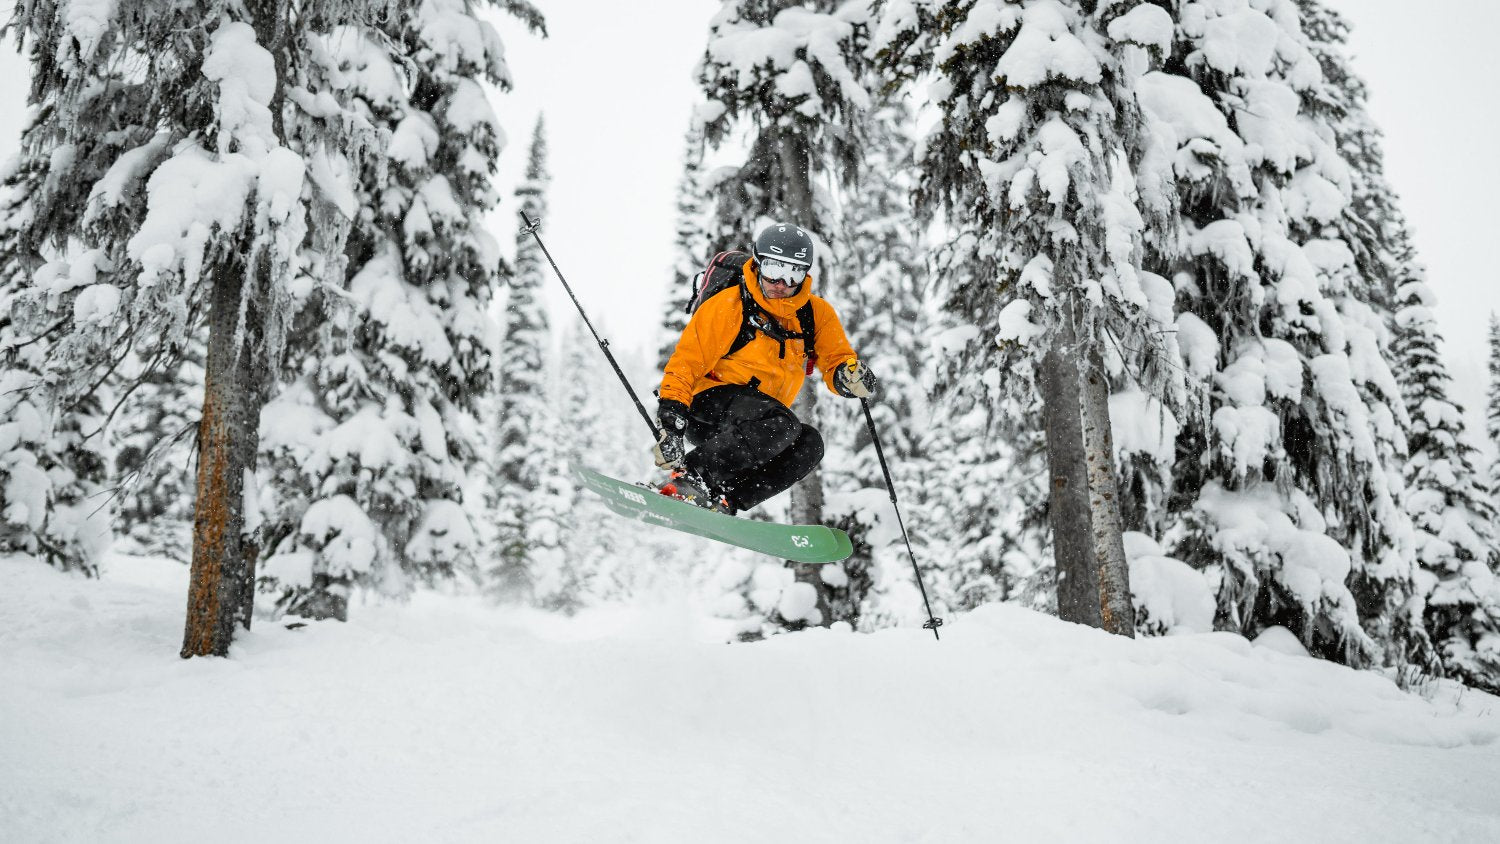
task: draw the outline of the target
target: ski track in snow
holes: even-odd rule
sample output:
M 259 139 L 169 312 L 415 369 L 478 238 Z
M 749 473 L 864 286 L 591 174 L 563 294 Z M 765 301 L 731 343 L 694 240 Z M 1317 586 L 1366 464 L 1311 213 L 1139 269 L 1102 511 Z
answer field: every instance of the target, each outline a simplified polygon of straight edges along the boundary
M 901 629 L 865 635 L 818 630 L 735 646 L 713 641 L 713 629 L 670 606 L 590 614 L 567 620 L 426 594 L 404 606 L 359 605 L 350 624 L 325 623 L 294 631 L 264 622 L 237 643 L 230 659 L 179 659 L 187 569 L 168 561 L 116 558 L 101 582 L 60 574 L 24 557 L 0 562 L 0 841 L 379 841 L 898 842 L 1123 840 L 1136 841 L 1500 841 L 1500 699 L 1438 683 L 1423 696 L 1403 693 L 1381 676 L 1259 648 L 1227 633 L 1129 641 L 1010 606 L 991 606 L 951 619 L 938 643 L 923 629 Z

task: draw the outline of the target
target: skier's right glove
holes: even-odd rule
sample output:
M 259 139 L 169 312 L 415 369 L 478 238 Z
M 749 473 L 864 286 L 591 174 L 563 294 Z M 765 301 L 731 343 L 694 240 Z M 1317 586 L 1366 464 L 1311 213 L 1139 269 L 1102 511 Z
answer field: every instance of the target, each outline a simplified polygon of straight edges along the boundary
M 871 398 L 876 388 L 877 380 L 869 367 L 857 360 L 852 360 L 841 366 L 834 373 L 833 384 L 835 391 L 842 397 L 866 399 Z
M 659 468 L 671 470 L 684 467 L 683 459 L 685 454 L 684 438 L 688 420 L 688 406 L 675 400 L 663 399 L 658 404 L 657 422 L 660 430 L 657 443 L 653 450 L 656 464 Z

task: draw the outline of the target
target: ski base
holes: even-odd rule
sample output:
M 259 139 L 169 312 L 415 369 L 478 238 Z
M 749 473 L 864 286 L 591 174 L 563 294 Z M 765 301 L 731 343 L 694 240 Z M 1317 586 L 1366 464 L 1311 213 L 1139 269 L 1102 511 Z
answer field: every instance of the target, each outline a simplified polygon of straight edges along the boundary
M 844 531 L 821 525 L 788 525 L 748 520 L 710 511 L 642 487 L 600 474 L 584 467 L 573 466 L 574 473 L 587 488 L 600 496 L 611 510 L 625 517 L 800 563 L 819 564 L 843 561 L 852 554 L 852 544 Z

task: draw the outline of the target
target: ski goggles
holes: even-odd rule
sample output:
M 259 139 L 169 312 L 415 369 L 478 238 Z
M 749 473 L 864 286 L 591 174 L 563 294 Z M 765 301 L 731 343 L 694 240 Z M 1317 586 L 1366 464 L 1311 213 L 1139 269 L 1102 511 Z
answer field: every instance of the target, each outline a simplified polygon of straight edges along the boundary
M 760 277 L 764 280 L 781 282 L 785 286 L 791 286 L 799 284 L 807 274 L 807 266 L 769 257 L 758 257 Z

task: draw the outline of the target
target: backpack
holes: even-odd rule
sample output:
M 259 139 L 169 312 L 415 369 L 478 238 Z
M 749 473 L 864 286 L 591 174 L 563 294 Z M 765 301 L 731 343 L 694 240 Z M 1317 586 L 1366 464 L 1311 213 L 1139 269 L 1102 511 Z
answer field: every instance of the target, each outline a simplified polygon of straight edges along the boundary
M 765 333 L 779 343 L 779 357 L 785 358 L 787 340 L 802 339 L 808 356 L 806 374 L 812 373 L 816 357 L 813 352 L 815 325 L 812 305 L 809 301 L 795 312 L 801 332 L 789 332 L 755 300 L 743 281 L 742 265 L 753 257 L 743 250 L 730 250 L 717 253 L 694 279 L 695 295 L 683 310 L 689 314 L 695 313 L 702 304 L 715 295 L 733 286 L 739 286 L 743 315 L 741 327 L 725 356 L 738 351 L 754 339 L 757 333 Z

